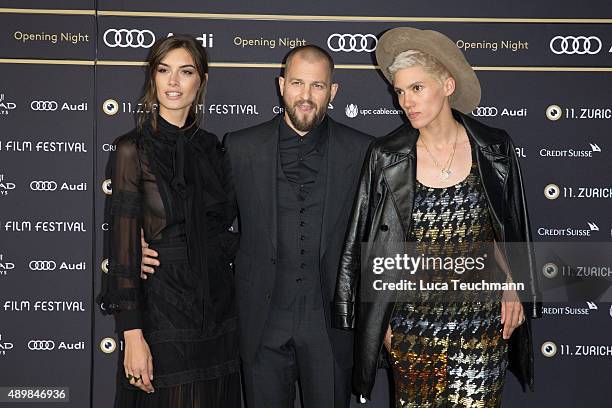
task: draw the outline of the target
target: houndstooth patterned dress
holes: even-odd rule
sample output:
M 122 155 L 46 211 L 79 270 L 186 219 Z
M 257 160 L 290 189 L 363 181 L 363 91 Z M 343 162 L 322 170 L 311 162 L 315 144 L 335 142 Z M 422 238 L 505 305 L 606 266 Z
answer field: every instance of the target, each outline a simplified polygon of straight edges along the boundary
M 500 407 L 507 362 L 507 343 L 502 337 L 500 293 L 468 295 L 455 300 L 446 293 L 429 293 L 423 302 L 397 302 L 390 322 L 393 334 L 390 353 L 395 386 L 396 408 L 471 407 Z M 443 256 L 465 256 L 477 253 L 493 241 L 493 232 L 485 192 L 481 184 L 475 156 L 472 151 L 472 166 L 468 177 L 454 186 L 443 188 L 431 188 L 417 182 L 410 237 L 425 254 Z M 431 281 L 449 281 L 454 273 L 446 271 L 434 271 L 427 277 Z M 462 281 L 481 280 L 483 275 L 463 273 L 461 277 Z

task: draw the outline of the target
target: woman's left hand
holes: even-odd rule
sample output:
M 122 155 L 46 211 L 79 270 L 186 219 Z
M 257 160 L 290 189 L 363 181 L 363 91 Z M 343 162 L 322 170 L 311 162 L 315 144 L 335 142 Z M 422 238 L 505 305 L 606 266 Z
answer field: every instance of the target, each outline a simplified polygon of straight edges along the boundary
M 503 337 L 505 340 L 509 339 L 515 329 L 525 321 L 525 317 L 522 304 L 515 290 L 504 291 L 504 292 L 501 304 L 501 322 L 503 325 Z
M 391 343 L 393 335 L 392 333 L 391 326 L 389 325 L 384 338 L 383 343 L 388 352 L 391 352 Z

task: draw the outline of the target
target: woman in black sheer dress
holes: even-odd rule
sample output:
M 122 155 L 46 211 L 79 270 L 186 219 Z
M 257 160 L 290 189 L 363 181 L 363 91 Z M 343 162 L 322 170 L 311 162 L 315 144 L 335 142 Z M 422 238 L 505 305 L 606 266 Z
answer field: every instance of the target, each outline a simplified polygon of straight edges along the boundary
M 115 315 L 117 332 L 125 345 L 119 359 L 115 407 L 240 407 L 239 365 L 236 332 L 236 313 L 231 265 L 237 238 L 229 229 L 235 215 L 233 191 L 227 176 L 225 152 L 215 136 L 199 128 L 202 100 L 208 77 L 208 63 L 205 51 L 191 36 L 177 35 L 158 41 L 151 50 L 144 94 L 136 128 L 115 140 L 116 150 L 111 156 L 107 169 L 112 182 L 112 194 L 107 201 L 106 216 L 110 227 L 104 241 L 109 262 L 108 272 L 104 274 L 98 302 L 103 312 Z M 158 252 L 161 265 L 145 280 L 140 278 L 141 248 L 140 239 L 141 229 L 150 247 Z

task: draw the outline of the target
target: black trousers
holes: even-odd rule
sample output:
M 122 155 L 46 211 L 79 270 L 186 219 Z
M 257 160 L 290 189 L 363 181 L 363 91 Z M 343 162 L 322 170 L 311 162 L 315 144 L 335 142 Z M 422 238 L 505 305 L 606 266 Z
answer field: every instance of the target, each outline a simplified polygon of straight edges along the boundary
M 297 380 L 301 390 L 303 408 L 348 408 L 350 404 L 350 389 L 351 370 L 339 368 L 334 359 L 325 321 L 323 307 L 313 309 L 310 302 L 306 302 L 306 297 L 297 298 L 290 310 L 271 308 L 259 348 L 253 361 L 243 363 L 247 408 L 294 408 Z

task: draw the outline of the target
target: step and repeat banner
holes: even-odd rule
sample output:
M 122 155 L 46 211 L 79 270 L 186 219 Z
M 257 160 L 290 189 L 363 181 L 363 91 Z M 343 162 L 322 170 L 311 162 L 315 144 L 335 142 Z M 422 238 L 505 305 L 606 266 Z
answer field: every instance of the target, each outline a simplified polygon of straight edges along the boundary
M 534 239 L 539 244 L 538 265 L 546 298 L 544 318 L 533 323 L 537 392 L 524 394 L 510 373 L 505 390 L 505 406 L 554 407 L 609 407 L 609 372 L 612 362 L 612 312 L 610 244 L 612 240 L 612 154 L 612 4 L 606 0 L 581 2 L 543 0 L 526 6 L 517 2 L 474 1 L 445 4 L 405 1 L 357 3 L 348 0 L 299 2 L 272 0 L 265 2 L 195 0 L 130 2 L 116 0 L 76 1 L 2 1 L 0 8 L 0 407 L 53 406 L 102 408 L 112 406 L 118 350 L 123 346 L 115 336 L 112 318 L 102 316 L 93 301 L 106 266 L 102 253 L 104 199 L 113 191 L 103 172 L 115 138 L 133 128 L 144 77 L 144 58 L 156 39 L 179 33 L 193 34 L 209 52 L 211 66 L 202 127 L 222 137 L 227 132 L 262 122 L 283 111 L 276 84 L 284 54 L 297 45 L 316 44 L 331 52 L 338 68 L 334 77 L 341 87 L 328 112 L 336 120 L 379 137 L 404 123 L 405 117 L 376 66 L 373 52 L 383 31 L 400 26 L 436 29 L 454 39 L 477 71 L 483 88 L 482 104 L 471 113 L 485 123 L 508 130 L 515 142 L 526 185 Z M 371 407 L 389 407 L 389 384 L 386 372 L 380 370 Z M 579 268 L 567 266 L 570 252 L 572 259 L 589 254 Z

